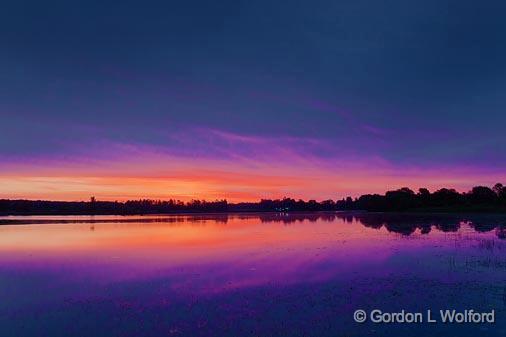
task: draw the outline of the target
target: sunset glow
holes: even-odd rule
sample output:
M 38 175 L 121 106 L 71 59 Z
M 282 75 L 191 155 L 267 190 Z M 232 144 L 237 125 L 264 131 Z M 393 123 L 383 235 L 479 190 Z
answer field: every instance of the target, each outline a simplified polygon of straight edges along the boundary
M 258 200 L 262 198 L 280 198 L 286 196 L 305 199 L 335 199 L 367 193 L 381 193 L 387 190 L 407 186 L 413 188 L 426 187 L 433 190 L 443 187 L 452 187 L 464 192 L 476 184 L 491 185 L 506 178 L 503 172 L 473 168 L 463 169 L 448 168 L 441 172 L 439 168 L 427 169 L 412 167 L 400 168 L 380 161 L 346 162 L 342 163 L 338 160 L 317 158 L 305 161 L 295 156 L 242 160 L 177 157 L 166 154 L 144 152 L 133 155 L 127 153 L 124 157 L 111 160 L 39 161 L 26 163 L 12 163 L 4 167 L 0 179 L 0 198 L 15 198 L 61 200 L 88 200 L 92 195 L 101 200 L 116 200 L 121 201 L 140 198 L 189 200 L 194 199 L 226 199 L 233 202 Z
M 64 6 L 47 14 L 49 25 L 43 27 L 25 16 L 46 13 L 46 9 L 13 5 L 12 14 L 3 18 L 9 52 L 1 59 L 0 136 L 0 198 L 15 198 L 61 200 L 88 200 L 92 195 L 100 200 L 155 199 L 226 199 L 232 202 L 284 197 L 323 200 L 383 192 L 401 187 L 438 189 L 446 186 L 465 193 L 473 186 L 505 182 L 504 81 L 501 77 L 506 51 L 499 39 L 503 20 L 500 10 L 486 10 L 488 16 L 475 17 L 477 13 L 464 5 L 462 11 L 446 19 L 447 7 L 436 3 L 426 16 L 403 3 L 382 22 L 376 15 L 385 11 L 383 4 L 321 3 L 310 15 L 303 4 L 287 6 L 264 2 L 222 5 L 224 7 L 175 5 L 169 10 L 125 4 L 125 15 L 108 16 L 109 10 L 81 8 L 82 12 Z M 470 30 L 466 22 L 473 22 L 478 28 Z

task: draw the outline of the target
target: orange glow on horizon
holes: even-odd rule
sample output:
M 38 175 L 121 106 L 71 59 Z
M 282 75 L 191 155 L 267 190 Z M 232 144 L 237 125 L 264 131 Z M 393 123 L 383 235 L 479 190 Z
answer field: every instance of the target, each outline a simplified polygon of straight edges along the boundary
M 175 155 L 160 148 L 150 146 L 108 143 L 94 146 L 92 152 L 99 152 L 98 148 L 106 148 L 106 154 L 74 155 L 64 159 L 57 157 L 40 157 L 26 158 L 22 161 L 0 161 L 0 198 L 19 199 L 35 199 L 73 201 L 83 201 L 95 196 L 98 200 L 119 201 L 144 198 L 165 200 L 176 199 L 187 201 L 194 199 L 216 200 L 225 199 L 231 202 L 254 201 L 264 198 L 278 198 L 289 197 L 297 199 L 335 200 L 350 196 L 355 197 L 369 193 L 383 193 L 388 190 L 406 187 L 416 190 L 422 186 L 433 191 L 443 187 L 454 188 L 461 192 L 469 190 L 472 186 L 481 185 L 491 186 L 498 182 L 506 182 L 505 171 L 472 167 L 422 167 L 398 166 L 378 157 L 355 157 L 334 155 L 324 158 L 298 152 L 290 146 L 283 146 L 283 139 L 246 138 L 241 136 L 226 134 L 225 140 L 233 143 L 235 151 L 222 156 Z M 237 151 L 244 145 L 248 151 Z
M 94 195 L 98 200 L 121 201 L 144 198 L 165 200 L 176 199 L 187 201 L 194 199 L 214 200 L 225 199 L 231 202 L 254 201 L 264 198 L 278 198 L 287 197 L 318 200 L 343 198 L 350 195 L 354 197 L 368 193 L 383 193 L 388 190 L 407 186 L 414 189 L 425 187 L 434 190 L 443 187 L 450 187 L 462 191 L 466 191 L 479 181 L 479 177 L 463 176 L 456 178 L 452 175 L 423 175 L 403 176 L 366 172 L 348 172 L 343 174 L 324 172 L 314 175 L 293 174 L 289 176 L 226 172 L 204 173 L 194 170 L 186 175 L 164 176 L 126 176 L 120 177 L 71 175 L 67 172 L 59 176 L 40 176 L 18 175 L 0 176 L 0 198 L 21 199 L 38 199 L 71 201 L 87 200 Z M 490 185 L 501 180 L 501 176 L 484 183 Z

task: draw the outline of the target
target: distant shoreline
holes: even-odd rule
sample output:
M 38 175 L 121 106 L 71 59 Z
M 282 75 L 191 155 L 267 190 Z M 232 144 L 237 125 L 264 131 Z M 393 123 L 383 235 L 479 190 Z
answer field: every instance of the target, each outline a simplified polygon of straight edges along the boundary
M 498 183 L 492 187 L 480 186 L 473 187 L 469 192 L 460 193 L 453 189 L 442 188 L 432 193 L 427 188 L 420 188 L 417 193 L 406 187 L 397 190 L 387 191 L 384 195 L 374 194 L 367 194 L 354 199 L 349 197 L 338 200 L 327 199 L 319 202 L 315 200 L 296 200 L 292 198 L 274 199 L 263 199 L 257 202 L 247 202 L 229 203 L 226 199 L 213 201 L 195 200 L 187 202 L 173 199 L 167 200 L 153 200 L 149 199 L 129 200 L 124 202 L 112 201 L 98 201 L 95 197 L 91 197 L 89 201 L 60 201 L 0 199 L 0 215 L 129 215 L 203 213 L 282 212 L 357 211 L 386 212 L 456 213 L 506 213 L 506 187 Z
M 228 210 L 211 212 L 207 211 L 184 211 L 141 213 L 84 213 L 50 211 L 46 212 L 0 212 L 0 217 L 15 216 L 117 216 L 121 217 L 134 216 L 175 216 L 208 215 L 239 214 L 257 214 L 261 213 L 286 214 L 312 214 L 336 212 L 345 213 L 365 213 L 402 214 L 425 215 L 423 214 L 454 215 L 481 215 L 506 215 L 506 210 L 502 209 L 440 209 L 412 209 L 396 211 L 372 211 L 355 209 L 357 210 L 325 210 L 303 211 L 293 210 L 295 211 L 256 210 Z M 0 225 L 3 223 L 0 219 Z
M 0 212 L 0 217 L 33 216 L 50 216 L 87 217 L 100 216 L 123 217 L 145 217 L 154 216 L 161 217 L 165 216 L 169 217 L 176 216 L 180 216 L 207 215 L 211 216 L 216 215 L 232 215 L 236 214 L 240 215 L 271 214 L 285 214 L 290 215 L 335 213 L 360 214 L 384 214 L 425 215 L 429 215 L 433 214 L 442 216 L 446 215 L 451 216 L 458 215 L 462 216 L 491 215 L 506 215 L 506 210 L 470 209 L 411 209 L 399 211 L 373 211 L 354 209 L 356 210 L 328 210 L 300 211 L 296 210 L 292 211 L 284 211 L 246 210 L 228 210 L 211 212 L 207 211 L 179 211 L 154 213 L 67 213 L 61 212 L 25 213 L 18 213 Z M 5 224 L 5 219 L 0 219 L 0 225 Z M 88 223 L 93 220 L 87 219 L 82 221 Z M 80 221 L 69 220 L 69 222 L 75 223 Z

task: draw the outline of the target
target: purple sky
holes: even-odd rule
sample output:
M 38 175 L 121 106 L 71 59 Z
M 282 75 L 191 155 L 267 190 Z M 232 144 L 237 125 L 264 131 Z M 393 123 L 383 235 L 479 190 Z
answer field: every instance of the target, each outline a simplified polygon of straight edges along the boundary
M 504 2 L 446 1 L 321 1 L 278 4 L 262 0 L 253 2 L 234 1 L 169 3 L 162 1 L 107 3 L 100 2 L 30 1 L 8 3 L 0 15 L 2 50 L 0 54 L 0 197 L 67 199 L 87 199 L 91 194 L 108 199 L 136 197 L 226 198 L 238 200 L 288 195 L 305 198 L 333 198 L 400 187 L 455 187 L 464 190 L 475 184 L 492 184 L 505 178 L 506 152 L 505 121 L 506 60 Z

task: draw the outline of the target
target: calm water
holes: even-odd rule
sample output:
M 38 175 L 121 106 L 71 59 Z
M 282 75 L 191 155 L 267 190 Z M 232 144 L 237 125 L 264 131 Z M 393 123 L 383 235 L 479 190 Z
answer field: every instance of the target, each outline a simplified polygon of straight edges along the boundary
M 0 217 L 0 336 L 13 337 L 36 336 L 372 336 L 506 336 L 506 225 L 506 219 L 496 216 L 470 216 L 355 214 L 282 214 L 163 216 Z M 353 312 L 357 309 L 390 311 L 435 311 L 446 309 L 495 311 L 496 324 L 378 324 L 353 322 Z

